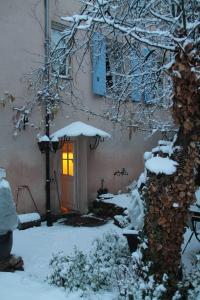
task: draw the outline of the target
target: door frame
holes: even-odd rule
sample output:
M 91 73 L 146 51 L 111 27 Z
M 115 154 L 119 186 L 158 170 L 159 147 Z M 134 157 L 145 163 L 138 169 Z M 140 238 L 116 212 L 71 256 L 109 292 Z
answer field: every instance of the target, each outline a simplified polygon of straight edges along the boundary
M 67 209 L 68 209 L 72 211 L 77 211 L 79 210 L 78 187 L 77 181 L 78 175 L 78 144 L 76 139 L 70 139 L 70 140 L 65 142 L 64 145 L 65 145 L 68 143 L 73 143 L 73 151 L 74 155 L 73 160 L 74 164 L 73 166 L 74 176 L 73 181 L 74 179 L 73 186 L 73 201 L 74 207 L 72 208 L 65 207 L 67 211 Z M 63 206 L 62 203 L 62 197 L 63 189 L 66 188 L 68 187 L 66 186 L 64 187 L 63 177 L 69 175 L 64 175 L 63 172 L 63 165 L 62 167 L 63 159 L 62 155 L 63 151 L 63 148 L 61 148 L 60 159 L 60 174 L 61 192 L 61 207 Z

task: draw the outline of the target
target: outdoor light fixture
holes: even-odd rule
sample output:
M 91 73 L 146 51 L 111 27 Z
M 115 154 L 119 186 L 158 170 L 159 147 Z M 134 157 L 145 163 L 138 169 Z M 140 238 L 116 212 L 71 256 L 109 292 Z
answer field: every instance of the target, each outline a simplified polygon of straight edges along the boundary
M 61 139 L 54 139 L 50 140 L 45 136 L 41 138 L 40 138 L 38 142 L 38 146 L 41 153 L 45 153 L 48 149 L 52 152 L 56 152 L 58 150 L 62 148 L 65 142 L 65 141 L 69 141 L 71 139 L 65 137 Z
M 41 140 L 39 142 L 38 140 L 38 144 L 39 150 L 42 152 L 40 153 L 45 153 L 49 146 L 49 141 Z
M 58 144 L 60 144 L 59 140 L 57 141 L 51 141 L 50 144 L 51 142 L 50 149 L 52 152 L 56 152 L 57 150 L 61 148 L 62 147 L 58 147 L 61 146 Z
M 65 142 L 70 140 L 70 138 L 65 136 L 59 139 L 57 138 L 54 139 L 54 137 L 50 142 L 50 149 L 52 152 L 56 152 L 58 150 L 62 148 Z

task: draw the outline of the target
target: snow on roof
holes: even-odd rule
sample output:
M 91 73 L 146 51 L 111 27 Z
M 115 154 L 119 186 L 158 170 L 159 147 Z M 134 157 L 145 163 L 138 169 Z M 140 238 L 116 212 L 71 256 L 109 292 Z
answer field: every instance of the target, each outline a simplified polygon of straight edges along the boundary
M 57 139 L 61 138 L 65 136 L 70 137 L 76 137 L 81 135 L 90 137 L 95 136 L 99 136 L 104 138 L 108 137 L 109 139 L 111 136 L 111 135 L 104 131 L 94 127 L 90 125 L 88 125 L 82 122 L 78 121 L 79 122 L 74 122 L 67 126 L 57 131 L 50 136 L 53 141 Z
M 49 139 L 47 135 L 43 135 L 43 136 L 38 137 L 38 141 L 41 142 L 46 141 L 44 142 L 49 141 Z
M 176 172 L 176 167 L 178 164 L 177 162 L 166 157 L 167 158 L 157 157 L 153 157 L 146 161 L 145 166 L 149 171 L 156 174 L 163 173 L 163 174 L 170 175 Z

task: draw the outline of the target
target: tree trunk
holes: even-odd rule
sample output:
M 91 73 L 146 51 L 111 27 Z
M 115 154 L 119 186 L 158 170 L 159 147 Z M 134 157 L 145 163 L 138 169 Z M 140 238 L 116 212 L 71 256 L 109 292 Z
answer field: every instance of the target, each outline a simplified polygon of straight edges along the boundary
M 147 183 L 147 189 L 144 190 L 144 197 L 146 201 L 147 211 L 145 222 L 145 228 L 148 240 L 148 248 L 146 252 L 146 259 L 153 262 L 152 271 L 160 281 L 164 273 L 168 274 L 170 288 L 165 299 L 170 299 L 177 282 L 180 278 L 182 273 L 181 268 L 181 245 L 183 241 L 183 236 L 188 218 L 188 211 L 189 207 L 194 201 L 194 197 L 196 186 L 195 175 L 199 169 L 200 163 L 199 157 L 200 127 L 200 79 L 198 76 L 200 69 L 200 61 L 198 57 L 200 51 L 191 44 L 188 44 L 183 51 L 181 50 L 176 54 L 175 61 L 170 71 L 172 75 L 174 93 L 173 100 L 173 116 L 175 123 L 179 126 L 179 130 L 176 144 L 181 147 L 170 157 L 174 160 L 178 162 L 177 171 L 172 175 L 161 175 L 149 174 L 149 179 Z

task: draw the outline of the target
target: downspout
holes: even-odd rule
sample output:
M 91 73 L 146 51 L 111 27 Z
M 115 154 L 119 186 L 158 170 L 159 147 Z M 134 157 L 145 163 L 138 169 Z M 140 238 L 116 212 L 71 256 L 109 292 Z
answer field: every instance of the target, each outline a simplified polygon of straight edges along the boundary
M 45 58 L 44 65 L 45 63 L 46 80 L 47 92 L 48 92 L 50 80 L 50 76 L 49 57 L 49 0 L 44 0 L 45 28 L 45 42 L 44 46 L 45 50 Z M 46 183 L 45 181 L 46 199 L 46 218 L 47 226 L 52 226 L 51 206 L 50 197 L 50 147 L 46 147 L 45 155 Z M 50 129 L 49 122 L 50 120 L 48 108 L 48 97 L 49 96 L 45 97 L 45 133 L 48 138 L 49 138 L 50 134 Z

